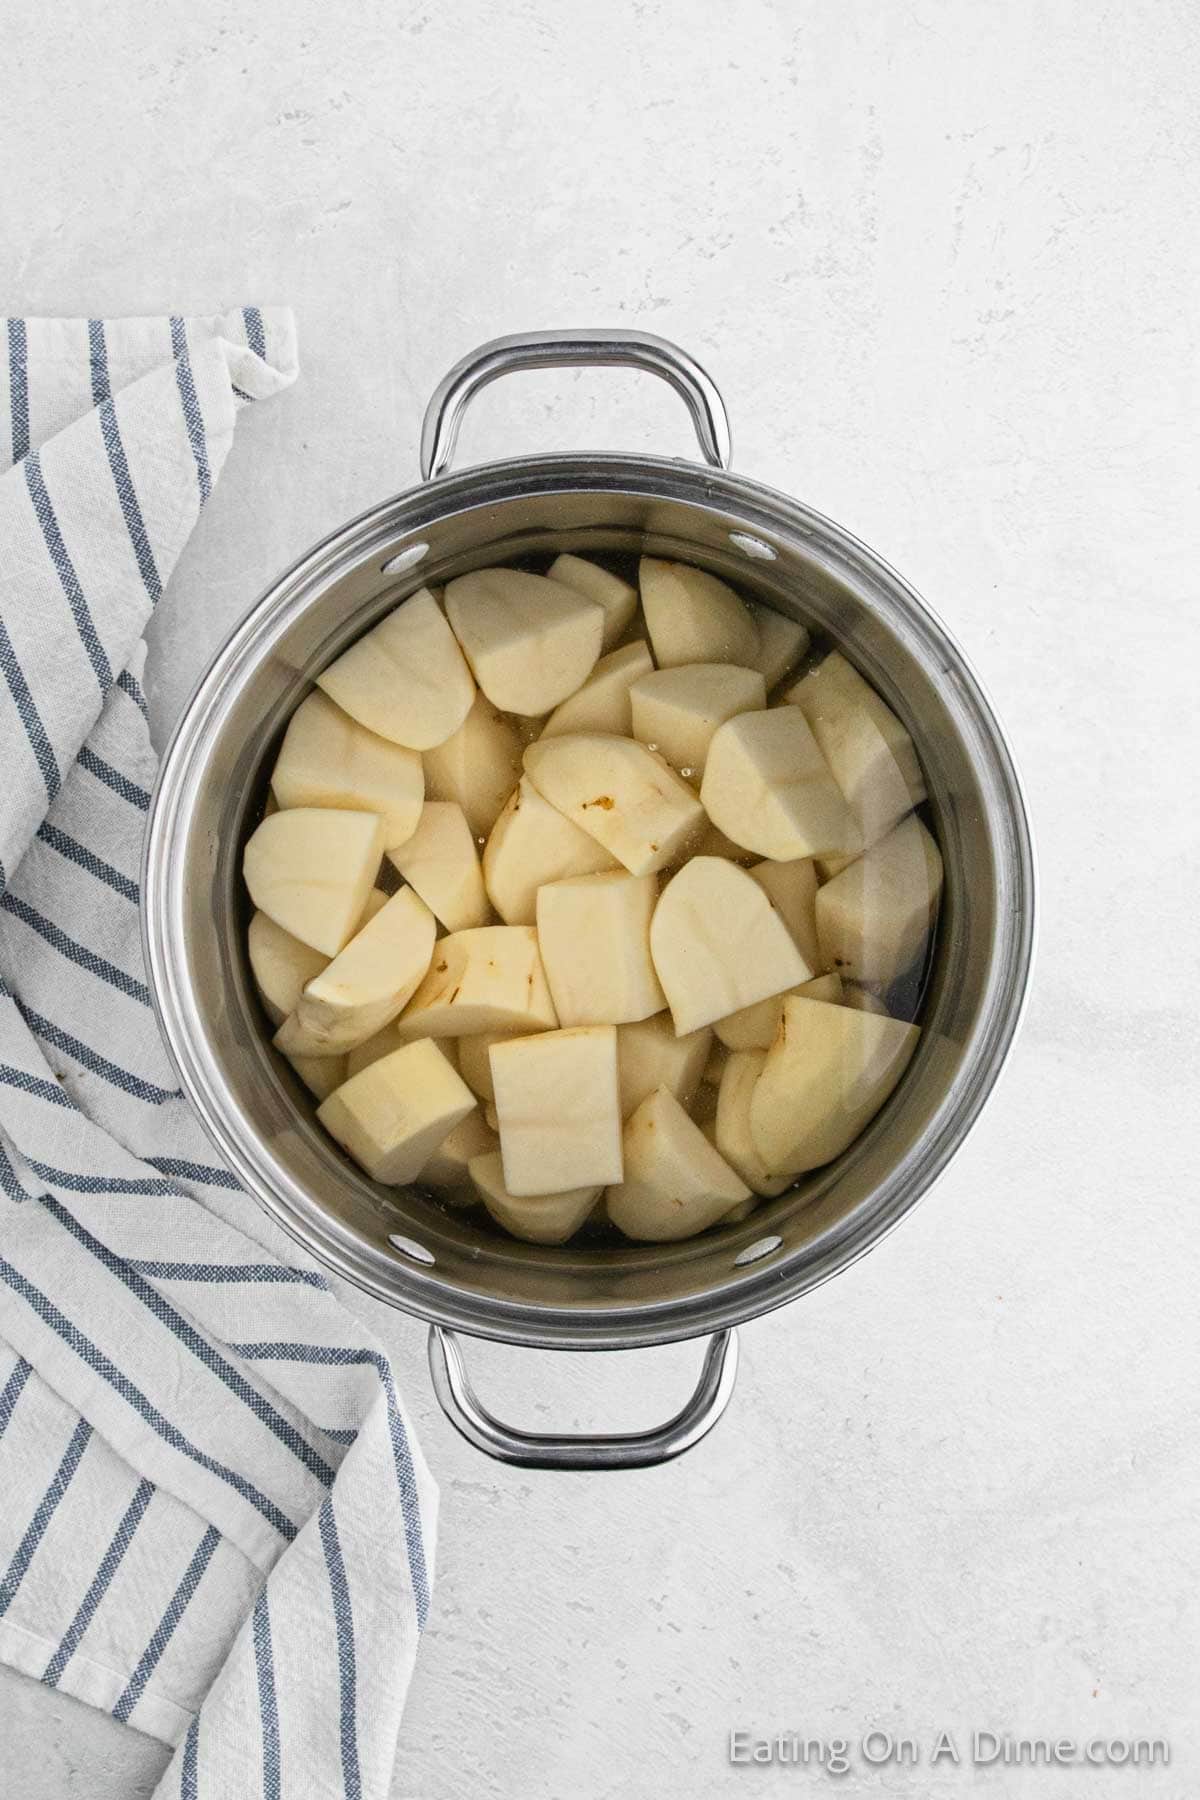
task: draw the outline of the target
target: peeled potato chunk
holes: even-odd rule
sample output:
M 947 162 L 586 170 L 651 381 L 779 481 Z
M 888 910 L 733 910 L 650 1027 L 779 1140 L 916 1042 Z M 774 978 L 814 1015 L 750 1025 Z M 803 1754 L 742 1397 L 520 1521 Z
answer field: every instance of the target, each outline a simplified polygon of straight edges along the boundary
M 766 1061 L 767 1051 L 752 1049 L 731 1053 L 722 1072 L 715 1121 L 715 1143 L 720 1153 L 756 1194 L 762 1197 L 775 1197 L 784 1192 L 796 1178 L 794 1171 L 769 1170 L 755 1147 L 750 1128 L 750 1106 L 752 1094 Z
M 474 836 L 479 840 L 490 832 L 521 771 L 523 744 L 515 723 L 500 714 L 483 693 L 478 694 L 460 727 L 442 744 L 424 754 L 427 799 L 456 803 L 462 808 Z
M 337 1055 L 367 1040 L 395 1018 L 415 992 L 427 972 L 434 950 L 436 927 L 432 912 L 411 888 L 401 888 L 304 989 L 294 1015 L 282 1025 L 276 1044 L 286 1054 Z
M 727 584 L 704 571 L 685 564 L 643 556 L 638 567 L 641 598 L 654 656 L 660 669 L 678 665 L 715 662 L 755 669 L 759 648 L 758 626 L 745 603 Z
M 424 776 L 420 754 L 379 735 L 353 719 L 320 690 L 314 690 L 292 715 L 270 781 L 280 808 L 321 807 L 377 813 L 383 819 L 385 849 L 400 845 L 412 835 L 420 816 L 424 795 Z
M 734 1013 L 714 1023 L 714 1031 L 720 1043 L 732 1052 L 753 1049 L 769 1050 L 777 1033 L 786 994 L 780 993 Z M 843 999 L 843 983 L 837 974 L 827 974 L 812 979 L 785 991 L 835 1003 Z
M 819 671 L 797 683 L 790 692 L 791 701 L 801 709 L 856 823 L 864 846 L 874 844 L 912 809 L 910 788 L 892 747 L 870 708 L 818 683 Z
M 588 1185 L 567 1191 L 529 1196 L 513 1196 L 505 1186 L 502 1159 L 498 1153 L 489 1153 L 472 1158 L 469 1167 L 470 1176 L 490 1216 L 513 1236 L 539 1244 L 561 1244 L 571 1238 L 592 1211 L 601 1192 L 598 1185 Z
M 635 876 L 661 870 L 703 822 L 703 810 L 693 791 L 670 769 L 664 759 L 633 740 L 601 734 L 573 734 L 541 740 L 527 747 L 524 760 L 526 773 L 543 798 L 599 842 Z
M 490 568 L 451 580 L 446 589 L 446 613 L 483 692 L 500 709 L 528 716 L 544 715 L 582 685 L 600 654 L 605 615 L 600 606 L 557 581 L 509 568 Z
M 700 796 L 711 820 L 732 839 L 766 857 L 783 860 L 854 851 L 861 847 L 861 836 L 800 708 L 785 705 L 761 711 L 742 713 L 720 725 L 711 740 Z
M 818 890 L 815 914 L 824 959 L 848 979 L 888 986 L 922 956 L 942 886 L 942 859 L 934 839 L 915 815 L 909 815 L 894 831 Z
M 629 736 L 631 729 L 630 692 L 633 684 L 653 670 L 654 665 L 645 641 L 637 640 L 601 657 L 583 685 L 551 712 L 540 734 L 544 738 L 571 732 L 599 732 Z
M 508 925 L 535 923 L 537 891 L 544 884 L 613 867 L 617 859 L 589 834 L 578 827 L 541 796 L 528 777 L 524 775 L 496 820 L 482 857 L 483 876 L 491 903 Z
M 454 802 L 426 802 L 417 828 L 405 844 L 389 855 L 389 860 L 445 927 L 451 932 L 481 926 L 487 922 L 492 914 L 483 882 L 476 842 L 460 805 Z
M 806 627 L 765 605 L 752 604 L 751 611 L 758 627 L 759 639 L 758 656 L 754 666 L 762 675 L 768 692 L 784 678 L 807 651 L 811 637 Z
M 693 859 L 667 883 L 656 908 L 650 930 L 651 953 L 679 1035 L 685 1034 L 809 978 L 812 973 L 783 922 L 760 887 L 745 870 L 723 859 L 703 857 Z
M 467 1115 L 445 1138 L 422 1168 L 418 1178 L 422 1186 L 433 1189 L 444 1202 L 453 1205 L 474 1205 L 477 1195 L 470 1178 L 469 1165 L 473 1158 L 489 1155 L 498 1152 L 498 1139 L 477 1109 Z
M 740 712 L 763 709 L 766 700 L 764 680 L 756 670 L 716 662 L 678 665 L 642 674 L 630 691 L 633 736 L 660 752 L 685 778 L 700 780 L 711 740 L 718 726 Z
M 249 926 L 247 941 L 248 955 L 253 976 L 265 1011 L 274 1024 L 279 1024 L 294 1010 L 304 986 L 327 965 L 329 958 L 292 935 L 262 911 L 256 911 Z
M 495 1097 L 489 1053 L 492 1044 L 517 1034 L 511 1030 L 489 1031 L 444 1041 L 456 1045 L 458 1054 L 458 1066 L 464 1079 L 480 1099 L 489 1104 L 494 1103 Z
M 638 591 L 634 586 L 592 561 L 568 553 L 559 556 L 548 570 L 549 578 L 577 591 L 602 608 L 604 615 L 602 647 L 606 651 L 613 648 L 630 625 L 638 604 Z
M 681 1037 L 676 1035 L 668 1014 L 660 1013 L 644 1020 L 621 1025 L 618 1029 L 618 1068 L 621 1114 L 624 1120 L 660 1086 L 666 1087 L 685 1108 L 692 1104 L 704 1074 L 712 1043 L 712 1033 L 705 1027 Z
M 419 590 L 371 629 L 317 677 L 318 686 L 346 713 L 373 732 L 413 750 L 425 750 L 444 742 L 461 724 L 473 702 L 475 686 L 463 654 L 434 596 L 426 589 Z
M 324 1100 L 348 1078 L 347 1058 L 340 1056 L 335 1057 L 294 1055 L 286 1058 L 307 1089 L 320 1101 Z
M 799 706 L 809 717 L 818 712 L 829 720 L 844 712 L 864 712 L 871 718 L 896 760 L 908 791 L 910 806 L 916 806 L 927 796 L 924 778 L 912 739 L 892 710 L 876 691 L 841 653 L 833 652 L 785 692 L 784 700 Z
M 785 999 L 779 1033 L 769 1052 L 750 1099 L 750 1125 L 753 1147 L 766 1168 L 805 1172 L 833 1160 L 856 1138 L 895 1088 L 917 1044 L 919 1027 L 847 1007 L 791 995 Z
M 663 1009 L 666 1003 L 650 953 L 649 928 L 658 898 L 657 876 L 633 876 L 623 869 L 565 879 L 541 886 L 537 895 L 537 936 L 547 979 L 561 1026 L 619 1024 L 645 1019 Z
M 330 809 L 296 808 L 277 812 L 260 823 L 245 846 L 243 868 L 245 882 L 254 905 L 295 938 L 330 957 L 335 956 L 355 933 L 379 866 L 385 833 L 383 821 L 377 814 Z
M 512 1196 L 543 1195 L 621 1180 L 622 1164 L 616 1030 L 611 1025 L 569 1028 L 495 1042 L 490 1051 L 505 1187 Z
M 358 1073 L 375 1061 L 401 1047 L 403 1041 L 396 1031 L 394 1020 L 359 1044 L 352 1047 L 346 1054 L 346 1079 Z
M 660 1087 L 638 1107 L 625 1125 L 623 1137 L 625 1180 L 607 1189 L 606 1199 L 610 1220 L 630 1239 L 664 1242 L 685 1238 L 708 1227 L 750 1196 L 748 1187 L 717 1151 L 666 1087 Z
M 784 862 L 767 860 L 754 865 L 747 871 L 772 902 L 811 970 L 818 970 L 824 966 L 816 928 L 815 905 L 818 886 L 815 869 L 811 859 L 793 859 Z
M 414 1182 L 438 1146 L 475 1107 L 475 1098 L 434 1042 L 428 1039 L 404 1045 L 349 1079 L 319 1106 L 318 1120 L 371 1178 L 388 1186 Z
M 453 933 L 437 942 L 430 970 L 396 1025 L 402 1039 L 458 1037 L 489 1031 L 532 1032 L 555 1027 L 557 1021 L 538 948 L 536 931 L 527 927 L 490 926 Z

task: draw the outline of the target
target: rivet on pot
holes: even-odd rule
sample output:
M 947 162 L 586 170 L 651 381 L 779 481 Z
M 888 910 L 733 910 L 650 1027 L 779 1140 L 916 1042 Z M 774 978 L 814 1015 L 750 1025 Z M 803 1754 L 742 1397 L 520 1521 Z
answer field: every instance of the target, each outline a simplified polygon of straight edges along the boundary
M 769 1235 L 756 1241 L 742 1250 L 734 1259 L 734 1266 L 743 1266 L 762 1259 L 778 1250 L 782 1246 L 783 1240 L 779 1235 Z
M 388 1241 L 393 1249 L 415 1262 L 432 1267 L 436 1260 L 434 1254 L 424 1246 L 400 1234 L 389 1234 Z

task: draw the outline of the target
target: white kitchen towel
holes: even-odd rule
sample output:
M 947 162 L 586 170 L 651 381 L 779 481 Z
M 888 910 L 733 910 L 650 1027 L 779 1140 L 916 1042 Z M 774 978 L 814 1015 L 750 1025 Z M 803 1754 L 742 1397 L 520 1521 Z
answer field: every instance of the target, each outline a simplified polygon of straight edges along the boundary
M 400 1714 L 429 1600 L 437 1499 L 384 1354 L 218 1162 L 183 1098 L 156 1029 L 142 961 L 138 917 L 140 850 L 154 767 L 141 684 L 144 628 L 226 459 L 239 410 L 288 386 L 297 370 L 291 314 L 250 308 L 221 317 L 107 321 L 10 319 L 0 326 L 0 1212 L 0 1659 L 177 1747 L 158 1792 L 198 1800 L 388 1794 Z

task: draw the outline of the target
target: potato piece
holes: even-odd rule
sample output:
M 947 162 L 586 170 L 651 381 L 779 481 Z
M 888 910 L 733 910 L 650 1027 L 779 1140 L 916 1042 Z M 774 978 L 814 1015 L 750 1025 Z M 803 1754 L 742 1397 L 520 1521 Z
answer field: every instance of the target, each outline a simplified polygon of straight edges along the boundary
M 614 648 L 631 623 L 638 604 L 638 591 L 634 586 L 592 561 L 565 552 L 557 558 L 548 571 L 549 578 L 577 591 L 601 607 L 604 614 L 602 649 L 606 651 Z
M 607 1189 L 606 1198 L 610 1219 L 626 1236 L 639 1241 L 668 1242 L 688 1237 L 721 1219 L 735 1205 L 749 1197 L 749 1190 L 665 1086 L 659 1088 L 637 1108 L 625 1125 L 623 1137 L 625 1180 Z
M 811 639 L 807 628 L 765 604 L 752 603 L 750 609 L 758 628 L 759 638 L 758 658 L 754 665 L 763 676 L 768 692 L 784 678 L 807 651 Z
M 528 927 L 490 926 L 450 934 L 438 942 L 430 971 L 396 1024 L 403 1039 L 457 1037 L 489 1031 L 531 1032 L 556 1027 L 557 1020 L 538 949 L 536 931 Z
M 754 853 L 735 843 L 706 819 L 697 834 L 690 838 L 668 866 L 674 872 L 693 856 L 714 856 L 737 862 L 748 868 L 754 859 Z
M 845 982 L 843 986 L 841 1004 L 879 1016 L 888 1017 L 892 1016 L 881 998 L 870 989 L 853 982 Z
M 703 1090 L 711 1087 L 718 1088 L 729 1056 L 729 1050 L 718 1040 L 714 1039 L 704 1068 L 702 1096 L 708 1106 L 707 1096 L 703 1094 Z M 698 1123 L 702 1123 L 698 1108 L 694 1108 Z M 712 1116 L 715 1123 L 715 1099 L 712 1103 Z
M 649 928 L 658 898 L 657 876 L 632 876 L 623 869 L 576 877 L 543 885 L 537 894 L 537 929 L 540 952 L 560 1025 L 623 1024 L 648 1018 L 667 1004 L 650 955 Z
M 677 1033 L 683 1035 L 809 978 L 812 974 L 784 924 L 760 886 L 739 866 L 719 858 L 695 858 L 668 882 L 656 907 L 650 930 L 651 954 L 671 1011 Z
M 874 844 L 912 809 L 911 794 L 899 761 L 871 711 L 864 705 L 822 687 L 812 675 L 798 682 L 790 692 L 791 701 L 801 709 L 854 819 L 864 845 Z
M 508 925 L 535 923 L 537 891 L 543 884 L 614 867 L 617 860 L 602 845 L 543 799 L 527 776 L 523 775 L 493 826 L 482 860 L 483 878 L 493 906 Z
M 703 810 L 693 791 L 670 769 L 664 759 L 629 739 L 601 734 L 571 734 L 539 741 L 527 747 L 524 759 L 526 773 L 544 799 L 603 845 L 632 875 L 643 875 L 662 869 L 703 822 Z
M 917 806 L 926 796 L 924 777 L 912 739 L 895 714 L 876 691 L 841 653 L 834 651 L 784 693 L 784 701 L 799 705 L 807 714 L 819 710 L 828 717 L 840 710 L 862 709 L 870 716 L 896 759 L 907 787 L 911 806 Z
M 513 721 L 502 716 L 482 693 L 478 695 L 459 729 L 441 745 L 425 754 L 424 761 L 427 799 L 456 803 L 462 808 L 474 837 L 480 841 L 490 832 L 521 771 L 522 741 Z
M 645 642 L 638 640 L 602 656 L 581 688 L 554 709 L 539 734 L 544 738 L 571 732 L 598 732 L 629 736 L 631 729 L 630 692 L 633 684 L 653 670 L 654 665 Z
M 750 1129 L 754 1149 L 768 1169 L 790 1169 L 798 1174 L 830 1162 L 852 1143 L 891 1094 L 909 1062 L 919 1036 L 919 1027 L 850 1008 L 796 996 L 786 997 L 779 1031 L 750 1098 Z
M 743 1051 L 753 1049 L 769 1050 L 777 1033 L 786 994 L 780 993 L 734 1013 L 722 1020 L 716 1021 L 713 1028 L 719 1041 L 730 1051 Z M 798 985 L 787 992 L 836 1003 L 842 1000 L 843 985 L 838 974 L 826 974 Z
M 454 579 L 446 588 L 446 612 L 482 691 L 500 709 L 532 717 L 546 713 L 582 686 L 600 654 L 605 614 L 600 606 L 559 582 L 511 568 L 488 568 Z
M 477 1109 L 467 1115 L 445 1138 L 422 1168 L 417 1178 L 422 1186 L 432 1189 L 444 1203 L 456 1206 L 473 1205 L 478 1197 L 470 1178 L 469 1163 L 474 1158 L 498 1153 L 498 1140 Z
M 659 1086 L 667 1087 L 685 1108 L 691 1106 L 702 1079 L 712 1043 L 712 1033 L 706 1027 L 678 1038 L 667 1013 L 661 1013 L 641 1021 L 621 1025 L 618 1030 L 618 1068 L 621 1114 L 624 1120 Z
M 349 648 L 317 677 L 317 683 L 339 707 L 362 725 L 397 744 L 421 751 L 440 745 L 460 727 L 473 702 L 475 685 L 458 643 L 432 593 L 421 588 Z
M 848 979 L 889 986 L 921 957 L 937 906 L 942 882 L 942 860 L 936 843 L 916 815 L 908 815 L 892 833 L 818 890 L 815 915 L 824 960 Z
M 349 1079 L 321 1104 L 316 1115 L 325 1128 L 371 1178 L 386 1185 L 404 1185 L 416 1179 L 444 1138 L 475 1108 L 475 1098 L 434 1042 L 424 1040 L 404 1045 Z
M 813 858 L 813 864 L 819 883 L 823 885 L 856 860 L 861 852 L 850 855 L 839 855 Z
M 293 936 L 329 957 L 335 956 L 355 933 L 378 869 L 385 834 L 383 820 L 376 814 L 329 809 L 297 808 L 277 812 L 260 823 L 244 847 L 243 874 L 253 904 Z
M 766 1062 L 767 1051 L 758 1049 L 731 1052 L 725 1065 L 720 1083 L 715 1124 L 715 1139 L 717 1150 L 759 1197 L 776 1197 L 791 1186 L 796 1177 L 792 1172 L 768 1169 L 755 1148 L 750 1127 L 750 1104 L 753 1090 Z
M 305 1086 L 319 1101 L 323 1101 L 348 1078 L 347 1057 L 313 1057 L 295 1055 L 287 1057 L 288 1062 Z
M 424 776 L 420 754 L 376 734 L 344 712 L 324 693 L 316 689 L 300 704 L 289 723 L 272 775 L 272 788 L 281 808 L 320 807 L 376 813 L 384 820 L 384 849 L 404 844 L 416 828 L 424 799 Z
M 815 905 L 818 884 L 812 859 L 793 859 L 786 861 L 762 861 L 747 870 L 771 900 L 811 971 L 821 970 L 824 965 L 816 928 Z
M 375 1061 L 397 1049 L 407 1040 L 401 1037 L 397 1030 L 396 1022 L 392 1021 L 364 1042 L 351 1048 L 345 1057 L 347 1078 L 356 1074 Z M 457 1041 L 449 1038 L 435 1041 L 453 1068 L 458 1068 Z
M 740 714 L 721 725 L 712 738 L 700 796 L 712 821 L 731 838 L 764 856 L 783 861 L 829 853 L 856 851 L 861 847 L 859 831 L 823 758 L 811 730 L 798 707 L 784 706 Z
M 501 1155 L 492 1153 L 473 1158 L 469 1166 L 471 1178 L 490 1216 L 513 1236 L 537 1244 L 561 1244 L 571 1238 L 591 1212 L 601 1191 L 596 1185 L 587 1185 L 576 1189 L 533 1196 L 513 1196 L 505 1186 Z
M 681 664 L 642 675 L 630 691 L 633 736 L 659 752 L 687 779 L 700 781 L 711 740 L 719 724 L 741 712 L 762 709 L 766 703 L 764 678 L 756 671 L 728 663 Z
M 553 1193 L 621 1180 L 622 1170 L 616 1029 L 608 1025 L 572 1028 L 495 1042 L 490 1051 L 505 1187 L 515 1197 Z
M 286 931 L 264 912 L 256 911 L 251 921 L 247 935 L 247 950 L 252 974 L 265 1012 L 276 1026 L 294 1010 L 304 986 L 327 965 L 329 958 Z
M 759 630 L 748 608 L 732 588 L 707 572 L 682 563 L 643 557 L 638 568 L 641 599 L 654 656 L 660 669 L 686 664 L 714 662 L 754 669 L 759 651 Z
M 294 1014 L 282 1025 L 275 1041 L 284 1054 L 330 1055 L 342 1053 L 367 1040 L 397 1016 L 425 977 L 433 955 L 436 930 L 433 914 L 411 888 L 404 888 L 390 898 L 377 914 L 303 991 Z
M 377 914 L 391 897 L 385 890 L 374 886 L 368 895 L 357 929 L 361 931 Z
M 458 1065 L 463 1078 L 482 1101 L 494 1104 L 495 1097 L 489 1053 L 492 1044 L 516 1034 L 510 1029 L 501 1031 L 488 1031 L 443 1041 L 456 1044 L 458 1053 Z
M 419 823 L 410 839 L 388 858 L 446 929 L 452 932 L 485 925 L 491 917 L 491 910 L 484 886 L 476 843 L 461 806 L 454 802 L 426 802 Z

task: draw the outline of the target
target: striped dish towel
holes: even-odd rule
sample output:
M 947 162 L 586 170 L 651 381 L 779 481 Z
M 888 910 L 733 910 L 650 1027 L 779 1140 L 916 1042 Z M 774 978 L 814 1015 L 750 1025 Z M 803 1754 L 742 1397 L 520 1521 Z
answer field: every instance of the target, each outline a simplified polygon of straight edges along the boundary
M 292 316 L 250 308 L 224 317 L 111 321 L 8 320 L 0 328 L 0 453 L 11 421 L 11 456 L 0 469 L 0 1070 L 0 1658 L 177 1748 L 158 1793 L 193 1797 L 387 1795 L 399 1718 L 429 1600 L 436 1498 L 383 1353 L 220 1165 L 179 1091 L 153 1018 L 139 944 L 138 883 L 143 827 L 155 771 L 141 684 L 144 627 L 228 454 L 239 409 L 283 390 L 296 376 Z

